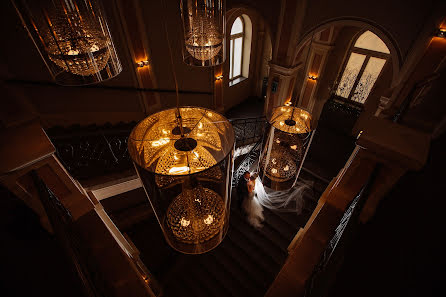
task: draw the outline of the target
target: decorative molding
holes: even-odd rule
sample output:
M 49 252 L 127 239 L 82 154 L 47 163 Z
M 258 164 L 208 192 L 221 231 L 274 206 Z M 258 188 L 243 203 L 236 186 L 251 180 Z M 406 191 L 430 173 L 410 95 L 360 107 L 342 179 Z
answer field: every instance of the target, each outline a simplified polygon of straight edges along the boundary
M 268 64 L 270 67 L 270 72 L 274 72 L 274 74 L 284 77 L 286 77 L 293 76 L 297 71 L 299 69 L 303 67 L 303 64 L 301 63 L 291 67 L 286 67 L 269 62 Z

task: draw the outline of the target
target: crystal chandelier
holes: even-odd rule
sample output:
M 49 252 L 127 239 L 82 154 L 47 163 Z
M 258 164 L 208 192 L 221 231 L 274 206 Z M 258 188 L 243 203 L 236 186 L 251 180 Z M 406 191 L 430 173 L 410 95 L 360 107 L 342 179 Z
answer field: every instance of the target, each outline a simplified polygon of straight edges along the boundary
M 185 48 L 183 51 L 183 56 L 185 63 L 195 66 L 214 66 L 223 63 L 225 59 L 225 19 L 224 15 L 225 7 L 223 0 L 182 0 L 180 6 L 183 23 Z
M 53 1 L 49 0 L 40 1 L 24 0 L 14 0 L 13 2 L 23 23 L 45 62 L 51 74 L 57 83 L 64 85 L 78 85 L 96 83 L 113 77 L 121 72 L 122 68 L 114 47 L 102 7 L 98 0 L 72 0 L 68 2 L 60 0 Z
M 298 177 L 313 135 L 313 131 L 311 127 L 311 115 L 303 109 L 291 106 L 282 106 L 274 109 L 271 118 L 269 119 L 270 129 L 268 136 L 265 141 L 259 164 L 260 176 L 264 185 L 275 190 L 284 190 L 293 186 Z
M 197 254 L 206 252 L 217 246 L 223 239 L 228 228 L 233 159 L 234 135 L 232 126 L 226 118 L 215 112 L 201 107 L 181 107 L 170 109 L 156 113 L 142 120 L 131 132 L 128 142 L 129 152 L 167 241 L 172 247 L 181 252 L 191 254 Z

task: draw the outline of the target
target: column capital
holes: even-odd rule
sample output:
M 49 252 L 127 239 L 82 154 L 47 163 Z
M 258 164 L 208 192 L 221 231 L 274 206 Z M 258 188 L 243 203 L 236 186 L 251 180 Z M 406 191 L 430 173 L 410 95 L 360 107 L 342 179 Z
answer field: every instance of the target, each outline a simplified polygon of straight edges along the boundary
M 294 75 L 298 69 L 299 69 L 303 66 L 302 63 L 300 63 L 294 66 L 289 67 L 283 66 L 270 62 L 269 61 L 270 70 L 272 71 L 277 75 L 286 77 Z

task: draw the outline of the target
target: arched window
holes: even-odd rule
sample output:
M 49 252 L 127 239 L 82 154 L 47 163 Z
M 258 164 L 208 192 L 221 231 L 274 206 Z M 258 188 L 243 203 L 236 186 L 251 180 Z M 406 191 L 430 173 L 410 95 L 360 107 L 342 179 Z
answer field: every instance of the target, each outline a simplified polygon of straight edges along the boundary
M 239 82 L 248 77 L 249 70 L 250 50 L 251 46 L 252 26 L 250 19 L 247 15 L 243 15 L 236 18 L 231 28 L 230 41 L 230 58 L 229 81 L 230 85 L 233 85 Z
M 338 84 L 335 95 L 342 98 L 364 104 L 390 56 L 390 51 L 382 40 L 376 35 L 370 31 L 366 31 L 358 37 L 352 48 L 348 59 L 344 66 L 341 79 Z

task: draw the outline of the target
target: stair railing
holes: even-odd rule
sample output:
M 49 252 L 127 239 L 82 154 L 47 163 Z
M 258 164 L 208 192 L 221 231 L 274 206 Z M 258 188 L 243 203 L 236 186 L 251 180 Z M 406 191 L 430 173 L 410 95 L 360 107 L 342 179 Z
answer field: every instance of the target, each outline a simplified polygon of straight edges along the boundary
M 378 163 L 372 172 L 367 181 L 345 211 L 343 216 L 333 234 L 320 258 L 318 263 L 315 267 L 312 274 L 306 283 L 305 293 L 304 297 L 321 297 L 326 296 L 335 279 L 334 278 L 337 269 L 342 260 L 343 256 L 359 226 L 359 217 L 364 206 L 378 174 L 383 164 Z

